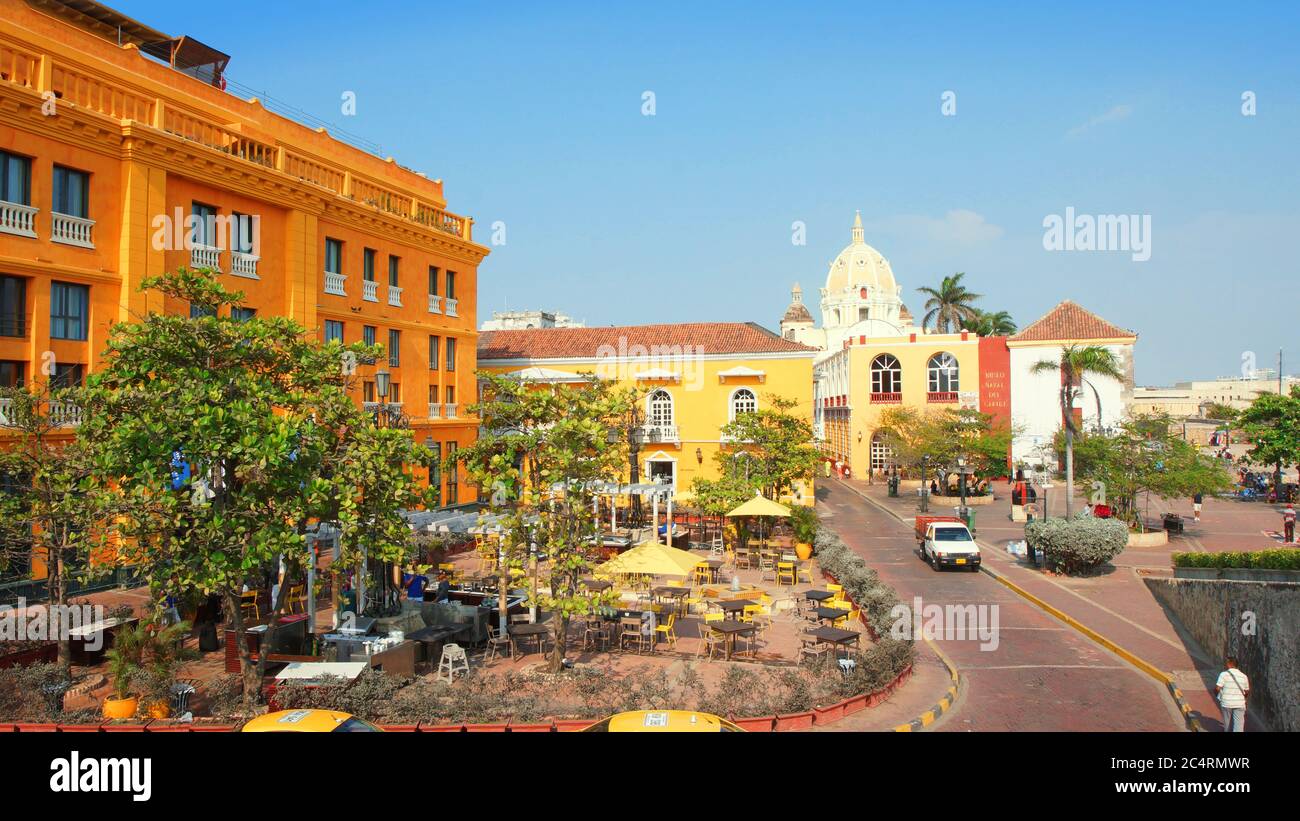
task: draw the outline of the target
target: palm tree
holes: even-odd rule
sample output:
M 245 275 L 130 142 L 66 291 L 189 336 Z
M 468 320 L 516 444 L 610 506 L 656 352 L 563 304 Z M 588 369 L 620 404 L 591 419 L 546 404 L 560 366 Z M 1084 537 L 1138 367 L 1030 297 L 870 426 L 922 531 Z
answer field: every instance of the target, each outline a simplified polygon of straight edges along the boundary
M 923 319 L 923 327 L 932 325 L 939 333 L 947 333 L 958 327 L 963 320 L 971 320 L 976 314 L 977 310 L 971 303 L 982 296 L 971 292 L 960 284 L 965 272 L 958 272 L 951 276 L 944 277 L 938 289 L 922 287 L 917 290 L 928 297 L 924 305 L 926 313 Z
M 1081 391 L 1087 375 L 1092 374 L 1123 380 L 1124 376 L 1118 359 L 1109 349 L 1101 346 L 1070 345 L 1062 349 L 1059 360 L 1041 360 L 1033 365 L 1032 373 L 1056 372 L 1061 374 L 1060 404 L 1066 436 L 1066 517 L 1071 516 L 1073 497 L 1073 439 L 1078 430 L 1074 420 L 1073 411 L 1074 400 Z M 1100 415 L 1100 400 L 1098 394 L 1098 411 Z
M 1008 311 L 988 312 L 975 309 L 972 318 L 964 319 L 959 323 L 962 329 L 975 333 L 980 336 L 1010 336 L 1015 334 L 1018 328 Z

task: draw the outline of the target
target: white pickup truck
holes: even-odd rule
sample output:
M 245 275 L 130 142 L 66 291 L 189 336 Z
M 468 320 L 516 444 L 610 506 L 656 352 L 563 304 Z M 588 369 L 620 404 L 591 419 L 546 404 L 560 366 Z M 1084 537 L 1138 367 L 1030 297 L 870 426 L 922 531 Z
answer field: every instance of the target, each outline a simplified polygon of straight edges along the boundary
M 981 562 L 981 554 L 978 546 L 965 523 L 957 517 L 943 516 L 916 516 L 916 533 L 920 556 L 937 571 L 945 567 L 967 568 L 977 572 Z

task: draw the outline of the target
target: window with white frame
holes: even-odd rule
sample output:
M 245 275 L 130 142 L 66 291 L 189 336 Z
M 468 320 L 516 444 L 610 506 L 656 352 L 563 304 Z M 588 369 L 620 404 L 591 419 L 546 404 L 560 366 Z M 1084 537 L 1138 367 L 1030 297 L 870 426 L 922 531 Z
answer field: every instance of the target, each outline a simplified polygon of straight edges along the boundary
M 648 424 L 655 427 L 670 426 L 674 424 L 673 399 L 666 390 L 660 389 L 655 391 L 649 396 L 647 406 Z
M 880 432 L 875 432 L 872 437 L 870 444 L 870 467 L 874 470 L 884 470 L 893 465 L 893 452 Z
M 874 359 L 871 365 L 872 393 L 901 393 L 901 366 L 897 358 L 889 354 L 882 354 Z
M 734 392 L 731 399 L 730 416 L 730 421 L 735 421 L 740 415 L 748 413 L 753 413 L 757 411 L 757 400 L 753 391 L 747 388 L 740 388 Z
M 932 393 L 946 393 L 959 391 L 959 368 L 957 360 L 951 353 L 942 352 L 932 356 L 928 363 L 928 391 Z

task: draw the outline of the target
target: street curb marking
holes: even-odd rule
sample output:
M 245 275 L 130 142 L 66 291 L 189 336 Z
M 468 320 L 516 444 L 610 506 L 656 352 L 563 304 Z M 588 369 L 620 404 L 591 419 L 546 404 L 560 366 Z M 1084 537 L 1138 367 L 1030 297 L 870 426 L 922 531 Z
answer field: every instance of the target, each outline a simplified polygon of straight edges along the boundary
M 893 728 L 893 732 L 917 732 L 933 724 L 935 720 L 951 708 L 957 697 L 960 684 L 960 675 L 958 669 L 942 650 L 929 639 L 923 637 L 924 641 L 936 654 L 948 670 L 952 684 L 947 690 L 945 696 L 930 709 L 908 723 L 899 725 Z
M 1200 722 L 1171 676 L 1056 608 L 990 569 L 981 561 L 980 571 L 990 576 L 1020 596 L 1120 657 L 1165 686 L 1183 717 L 1188 729 L 1193 732 L 1205 731 Z M 840 481 L 841 485 L 872 505 L 904 524 L 908 524 L 906 519 L 852 486 Z M 895 730 L 903 731 L 912 725 L 902 725 Z

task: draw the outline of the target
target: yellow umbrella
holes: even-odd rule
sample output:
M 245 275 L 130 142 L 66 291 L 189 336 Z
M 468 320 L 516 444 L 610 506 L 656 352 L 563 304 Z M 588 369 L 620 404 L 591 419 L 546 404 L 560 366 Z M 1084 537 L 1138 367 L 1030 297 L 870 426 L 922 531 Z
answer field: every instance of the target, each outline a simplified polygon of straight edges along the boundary
M 645 541 L 595 568 L 596 573 L 614 575 L 619 574 L 657 576 L 655 575 L 687 577 L 693 574 L 695 566 L 702 561 L 700 557 L 687 551 L 667 546 L 654 541 Z
M 766 516 L 788 517 L 792 514 L 789 508 L 759 495 L 752 498 L 726 514 L 727 517 Z

